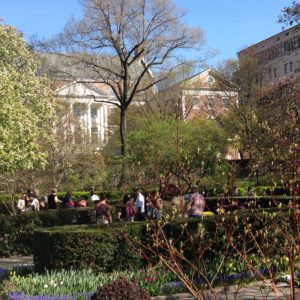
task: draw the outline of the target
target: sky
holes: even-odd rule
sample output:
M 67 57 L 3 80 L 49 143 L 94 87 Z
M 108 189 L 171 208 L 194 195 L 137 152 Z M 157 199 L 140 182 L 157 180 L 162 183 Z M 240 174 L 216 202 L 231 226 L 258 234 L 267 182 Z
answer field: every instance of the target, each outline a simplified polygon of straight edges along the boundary
M 282 29 L 282 24 L 276 23 L 282 8 L 291 4 L 292 0 L 174 0 L 178 6 L 186 11 L 184 21 L 191 26 L 199 27 L 204 31 L 206 39 L 206 47 L 217 50 L 218 54 L 208 61 L 209 65 L 216 67 L 222 60 L 230 58 L 236 58 L 236 52 L 248 46 L 258 42 L 281 31 Z M 0 18 L 4 19 L 4 23 L 15 27 L 24 33 L 25 39 L 29 40 L 31 36 L 36 35 L 41 38 L 46 38 L 60 32 L 63 28 L 67 21 L 71 16 L 80 17 L 81 13 L 81 7 L 77 0 L 0 0 Z

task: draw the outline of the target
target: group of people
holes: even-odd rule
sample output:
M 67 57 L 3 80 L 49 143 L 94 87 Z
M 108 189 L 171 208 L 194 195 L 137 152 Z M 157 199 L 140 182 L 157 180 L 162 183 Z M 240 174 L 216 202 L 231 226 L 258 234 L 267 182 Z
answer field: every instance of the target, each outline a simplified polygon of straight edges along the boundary
M 162 215 L 162 202 L 160 197 L 160 193 L 158 191 L 154 191 L 150 192 L 146 198 L 144 196 L 140 188 L 135 188 L 135 198 L 129 194 L 125 194 L 123 198 L 123 207 L 119 210 L 118 215 L 118 221 L 131 221 L 135 220 L 139 221 L 143 221 L 147 218 L 151 220 L 156 219 L 161 219 Z
M 133 197 L 128 193 L 124 194 L 122 206 L 117 207 L 117 221 L 143 221 L 147 219 L 153 220 L 162 218 L 162 200 L 161 200 L 159 191 L 151 191 L 145 198 L 140 188 L 135 188 Z M 17 207 L 20 212 L 31 211 L 38 211 L 46 208 L 50 209 L 65 208 L 75 208 L 75 201 L 73 200 L 71 192 L 67 192 L 63 200 L 60 200 L 57 196 L 57 189 L 52 189 L 46 200 L 46 197 L 39 197 L 37 190 L 33 190 L 28 193 L 23 193 L 17 204 Z M 107 194 L 101 192 L 99 196 L 92 190 L 90 198 L 93 203 L 96 222 L 99 224 L 112 224 L 112 216 L 111 209 L 107 203 L 108 199 Z M 205 206 L 205 201 L 203 196 L 198 191 L 197 187 L 195 186 L 190 194 L 186 195 L 186 203 L 188 214 L 192 217 L 197 217 L 202 216 Z M 84 194 L 76 205 L 78 207 L 84 207 L 88 206 L 88 196 Z
M 34 211 L 39 211 L 45 209 L 46 205 L 46 200 L 44 196 L 40 197 L 37 189 L 33 189 L 33 190 L 26 192 L 28 193 L 23 193 L 17 203 L 17 208 L 19 212 Z

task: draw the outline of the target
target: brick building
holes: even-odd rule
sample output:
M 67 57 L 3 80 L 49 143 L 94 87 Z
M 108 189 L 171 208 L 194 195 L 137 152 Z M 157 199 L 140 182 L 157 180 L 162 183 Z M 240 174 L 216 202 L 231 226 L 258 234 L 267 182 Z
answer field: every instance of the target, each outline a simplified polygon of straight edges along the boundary
M 219 74 L 215 71 L 211 69 L 208 69 L 204 71 L 199 73 L 188 79 L 182 83 L 182 111 L 184 119 L 192 119 L 199 116 L 210 118 L 214 118 L 219 115 L 224 113 L 228 110 L 230 105 L 237 102 L 237 93 L 231 91 L 225 90 L 221 88 L 218 79 Z
M 239 59 L 246 56 L 252 57 L 258 60 L 262 68 L 263 83 L 268 84 L 273 83 L 280 79 L 287 78 L 293 78 L 300 75 L 300 24 L 290 28 L 268 38 L 238 52 Z

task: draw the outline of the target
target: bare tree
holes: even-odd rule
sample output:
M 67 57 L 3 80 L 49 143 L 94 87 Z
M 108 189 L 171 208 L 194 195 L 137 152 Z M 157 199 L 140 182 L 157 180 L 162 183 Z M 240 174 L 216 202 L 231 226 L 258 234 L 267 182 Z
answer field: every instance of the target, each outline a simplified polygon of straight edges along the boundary
M 68 58 L 69 67 L 76 65 L 76 72 L 79 68 L 89 75 L 85 76 L 108 84 L 116 96 L 117 101 L 105 101 L 117 106 L 120 110 L 120 127 L 121 155 L 125 156 L 126 150 L 126 112 L 133 99 L 141 99 L 145 91 L 153 89 L 156 84 L 166 78 L 178 62 L 179 54 L 188 49 L 200 49 L 204 41 L 203 32 L 198 28 L 190 28 L 181 21 L 184 15 L 171 0 L 82 0 L 81 3 L 84 10 L 82 20 L 71 20 L 66 26 L 64 32 L 52 40 L 48 45 L 57 46 L 51 49 L 56 53 Z M 152 75 L 163 69 L 165 75 L 157 78 Z M 48 47 L 47 51 L 52 50 Z
M 56 142 L 49 143 L 47 146 L 48 159 L 47 160 L 47 168 L 41 173 L 41 178 L 44 178 L 44 185 L 49 188 L 53 187 L 57 187 L 61 185 L 74 188 L 72 185 L 72 181 L 77 182 L 77 187 L 84 188 L 90 188 L 96 185 L 100 187 L 105 178 L 104 165 L 101 154 L 97 150 L 91 138 L 84 128 L 81 120 L 74 116 L 72 111 L 69 110 L 69 107 L 62 103 L 58 103 L 57 108 L 57 115 L 58 119 L 55 130 L 55 134 Z

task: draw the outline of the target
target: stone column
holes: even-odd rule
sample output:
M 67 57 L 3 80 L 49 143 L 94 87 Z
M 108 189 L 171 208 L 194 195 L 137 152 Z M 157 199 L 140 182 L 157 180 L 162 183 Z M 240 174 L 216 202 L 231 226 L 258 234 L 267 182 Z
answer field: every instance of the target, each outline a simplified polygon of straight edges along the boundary
M 86 120 L 86 127 L 87 131 L 89 134 L 90 136 L 91 134 L 92 121 L 91 118 L 91 103 L 88 103 L 87 106 L 86 115 L 87 113 Z
M 104 144 L 104 139 L 105 137 L 104 132 L 105 134 L 104 118 L 104 105 L 102 104 L 100 108 L 100 138 L 101 144 Z

